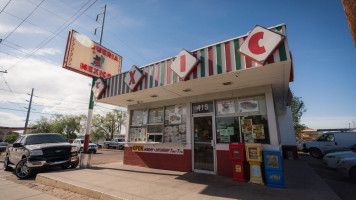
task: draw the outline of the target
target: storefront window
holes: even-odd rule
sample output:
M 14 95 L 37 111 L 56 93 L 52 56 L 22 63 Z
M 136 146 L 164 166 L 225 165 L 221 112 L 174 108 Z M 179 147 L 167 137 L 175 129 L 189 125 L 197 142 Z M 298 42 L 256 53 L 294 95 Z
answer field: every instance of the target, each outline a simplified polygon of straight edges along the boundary
M 216 135 L 217 143 L 225 143 L 236 142 L 240 142 L 240 136 L 239 121 L 239 117 L 217 117 L 216 120 Z
M 240 117 L 241 121 L 241 129 L 243 138 L 245 143 L 257 143 L 268 144 L 270 143 L 269 134 L 268 124 L 267 115 L 255 115 L 253 116 L 244 116 Z
M 182 105 L 169 106 L 165 108 L 165 121 L 164 138 L 164 142 L 167 143 L 182 143 L 186 142 L 186 108 L 185 104 L 180 104 Z
M 147 110 L 135 110 L 131 112 L 131 121 L 129 133 L 129 141 L 132 142 L 146 142 L 147 140 L 146 123 L 147 125 Z
M 149 112 L 149 124 L 163 123 L 163 108 L 158 108 L 154 109 L 150 109 Z
M 241 142 L 248 143 L 261 143 L 266 144 L 270 143 L 267 116 L 267 111 L 266 107 L 265 98 L 262 94 L 261 96 L 245 97 L 236 99 L 232 99 L 222 100 L 216 101 L 216 135 L 217 143 Z

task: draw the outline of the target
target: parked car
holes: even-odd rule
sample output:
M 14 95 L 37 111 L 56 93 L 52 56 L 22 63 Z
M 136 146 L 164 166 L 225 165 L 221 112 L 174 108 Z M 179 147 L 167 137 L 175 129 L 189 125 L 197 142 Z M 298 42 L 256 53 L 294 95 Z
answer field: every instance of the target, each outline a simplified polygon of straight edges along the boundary
M 61 165 L 63 169 L 70 168 L 76 168 L 79 163 L 79 159 L 78 155 L 77 148 L 68 143 L 64 137 L 60 134 L 50 133 L 43 133 L 39 134 L 32 134 L 21 136 L 11 145 L 10 144 L 7 150 L 4 162 L 4 170 L 9 170 L 14 167 L 16 176 L 21 179 L 29 177 L 37 172 L 37 170 L 47 166 Z
M 325 133 L 320 135 L 319 137 L 312 141 L 308 141 L 303 144 L 303 151 L 305 152 L 309 152 L 311 156 L 315 157 L 316 158 L 322 158 L 325 154 L 338 151 L 345 151 L 350 150 L 349 147 L 354 144 L 355 144 L 356 138 L 356 132 L 328 132 L 330 133 Z
M 124 149 L 125 141 L 125 139 L 121 138 L 114 138 L 116 139 L 112 139 L 111 141 L 104 141 L 104 147 L 108 149 L 111 148 L 122 149 L 120 150 Z
M 342 175 L 352 178 L 355 182 L 356 180 L 356 158 L 354 157 L 352 158 L 345 158 L 340 160 L 337 165 L 337 169 Z
M 0 153 L 5 152 L 7 148 L 8 144 L 7 142 L 0 142 Z
M 330 153 L 326 154 L 323 158 L 323 162 L 327 167 L 332 168 L 336 168 L 338 163 L 340 159 L 347 158 L 351 157 L 356 158 L 356 144 L 350 147 L 351 151 L 345 151 Z
M 75 139 L 73 142 L 73 144 L 77 146 L 79 152 L 82 152 L 84 148 L 84 139 Z M 88 152 L 89 151 L 96 153 L 98 149 L 98 147 L 95 143 L 91 143 L 93 142 L 89 140 Z

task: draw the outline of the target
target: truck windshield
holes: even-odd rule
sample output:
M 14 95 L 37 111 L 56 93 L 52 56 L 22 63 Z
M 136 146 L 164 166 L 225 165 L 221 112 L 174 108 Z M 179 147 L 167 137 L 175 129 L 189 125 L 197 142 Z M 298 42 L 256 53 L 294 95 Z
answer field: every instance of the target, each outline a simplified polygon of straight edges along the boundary
M 26 145 L 40 144 L 45 143 L 60 143 L 67 142 L 65 138 L 61 135 L 53 134 L 40 134 L 38 135 L 31 135 L 26 138 Z

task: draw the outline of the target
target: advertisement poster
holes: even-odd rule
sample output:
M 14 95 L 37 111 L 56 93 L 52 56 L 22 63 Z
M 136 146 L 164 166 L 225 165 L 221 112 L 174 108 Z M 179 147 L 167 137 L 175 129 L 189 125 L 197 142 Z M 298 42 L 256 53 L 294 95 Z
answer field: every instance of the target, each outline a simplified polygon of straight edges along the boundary
M 244 133 L 244 139 L 245 143 L 254 143 L 254 139 L 252 133 L 253 132 L 248 132 Z
M 169 122 L 170 124 L 174 124 L 181 123 L 181 115 L 180 115 L 176 113 L 170 113 L 169 116 Z
M 239 112 L 255 112 L 259 111 L 258 106 L 258 101 L 256 100 L 241 100 L 238 102 Z
M 260 124 L 256 125 L 252 125 L 253 135 L 254 135 L 256 139 L 265 139 L 264 128 L 263 124 Z
M 226 114 L 230 114 L 235 113 L 235 104 L 233 100 L 229 101 L 221 101 L 217 102 L 217 106 L 218 112 L 219 115 Z
M 249 159 L 252 159 L 257 160 L 258 158 L 258 149 L 256 148 L 248 148 L 249 155 Z
M 267 167 L 272 168 L 279 168 L 279 166 L 278 155 L 274 154 L 267 154 L 266 157 L 267 163 Z
M 185 104 L 181 104 L 183 105 L 176 105 L 175 108 L 175 113 L 178 115 L 186 115 L 186 108 Z
M 227 130 L 227 134 L 230 135 L 234 135 L 234 127 L 228 127 Z
M 243 133 L 252 132 L 252 119 L 248 119 L 244 120 L 241 120 L 242 130 Z
M 260 171 L 260 166 L 256 165 L 252 165 L 251 168 L 251 176 L 260 177 L 261 176 Z

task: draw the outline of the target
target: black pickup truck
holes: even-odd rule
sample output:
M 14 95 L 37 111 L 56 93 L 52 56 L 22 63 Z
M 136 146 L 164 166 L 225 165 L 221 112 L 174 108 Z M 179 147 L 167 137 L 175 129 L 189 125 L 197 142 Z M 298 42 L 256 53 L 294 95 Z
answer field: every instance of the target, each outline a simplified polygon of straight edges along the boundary
M 62 135 L 53 133 L 42 133 L 40 134 L 30 134 L 21 136 L 15 141 L 13 145 L 9 145 L 6 154 L 4 162 L 4 170 L 9 170 L 14 167 L 16 176 L 21 179 L 29 177 L 37 172 L 37 170 L 47 166 L 61 165 L 63 169 L 70 168 L 76 168 L 79 163 L 79 158 L 76 146 L 72 146 Z

